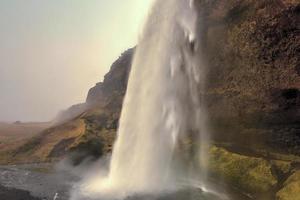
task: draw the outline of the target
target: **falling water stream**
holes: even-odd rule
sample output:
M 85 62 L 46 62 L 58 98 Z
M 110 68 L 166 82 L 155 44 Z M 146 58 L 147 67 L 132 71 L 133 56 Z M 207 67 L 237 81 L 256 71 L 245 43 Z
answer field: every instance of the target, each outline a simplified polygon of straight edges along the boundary
M 199 58 L 199 48 L 198 31 L 201 24 L 192 0 L 157 0 L 154 4 L 150 13 L 137 47 L 134 58 L 120 120 L 118 135 L 113 151 L 108 174 L 104 177 L 100 176 L 91 181 L 84 184 L 82 193 L 87 194 L 95 193 L 99 199 L 123 199 L 129 196 L 139 194 L 156 194 L 175 191 L 184 185 L 193 183 L 189 173 L 181 173 L 176 164 L 176 150 L 181 140 L 191 134 L 197 135 L 199 150 L 199 162 L 205 162 L 206 154 L 205 146 L 210 142 L 205 125 L 205 112 L 199 95 L 202 89 L 204 80 L 203 73 L 205 69 Z M 201 185 L 205 187 L 206 172 L 199 170 Z

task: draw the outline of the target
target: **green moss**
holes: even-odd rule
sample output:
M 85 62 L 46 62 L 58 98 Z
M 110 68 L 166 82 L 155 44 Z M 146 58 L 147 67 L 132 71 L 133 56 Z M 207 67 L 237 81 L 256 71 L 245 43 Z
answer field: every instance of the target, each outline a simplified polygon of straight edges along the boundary
M 103 155 L 103 143 L 101 139 L 102 138 L 92 138 L 92 139 L 85 141 L 80 142 L 78 145 L 70 149 L 70 157 L 72 162 L 75 166 L 80 164 L 83 161 L 88 158 L 94 159 L 98 159 L 99 157 Z
M 282 174 L 287 174 L 289 171 L 290 173 L 291 167 L 292 169 L 291 162 L 287 161 L 284 161 L 274 160 L 275 161 L 271 161 L 271 163 L 276 169 L 277 170 Z
M 287 181 L 283 184 L 283 188 L 276 194 L 276 199 L 279 200 L 300 200 L 300 171 L 297 171 L 287 179 Z
M 40 135 L 42 134 L 38 135 L 32 138 L 27 142 L 16 150 L 14 153 L 14 155 L 16 155 L 20 153 L 28 153 L 28 154 L 30 153 L 40 145 L 42 140 L 42 135 Z
M 277 179 L 273 176 L 271 170 L 271 166 L 266 160 L 259 158 L 255 158 L 241 155 L 229 152 L 222 148 L 212 147 L 210 150 L 210 156 L 209 167 L 211 171 L 217 175 L 223 177 L 224 181 L 228 182 L 241 189 L 248 192 L 255 193 L 267 192 L 271 190 L 277 183 Z
M 281 190 L 277 193 L 276 198 L 278 200 L 300 200 L 300 181 L 296 182 L 294 182 L 288 185 Z
M 285 185 L 291 184 L 291 183 L 299 181 L 297 182 L 300 182 L 300 171 L 297 171 L 291 175 L 284 184 Z

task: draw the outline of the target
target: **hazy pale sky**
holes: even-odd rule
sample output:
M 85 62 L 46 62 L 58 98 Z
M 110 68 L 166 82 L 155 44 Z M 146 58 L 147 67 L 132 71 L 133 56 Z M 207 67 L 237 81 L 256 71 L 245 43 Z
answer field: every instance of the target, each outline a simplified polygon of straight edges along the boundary
M 150 5 L 150 0 L 0 0 L 0 121 L 13 121 L 17 120 L 28 121 L 44 121 L 53 118 L 58 111 L 80 102 L 84 102 L 89 89 L 102 79 L 112 63 L 123 51 L 137 43 L 138 34 Z

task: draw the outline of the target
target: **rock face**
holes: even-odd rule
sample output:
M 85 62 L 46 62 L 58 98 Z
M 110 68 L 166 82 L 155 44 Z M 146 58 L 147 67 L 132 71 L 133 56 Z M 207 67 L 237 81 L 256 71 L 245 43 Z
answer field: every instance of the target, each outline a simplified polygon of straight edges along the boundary
M 69 121 L 78 116 L 88 109 L 88 107 L 86 103 L 82 103 L 80 104 L 74 105 L 69 108 L 58 113 L 58 114 L 52 122 L 52 123 L 54 126 L 57 125 L 62 124 Z
M 205 49 L 205 56 L 208 67 L 207 76 L 207 96 L 208 111 L 210 115 L 211 126 L 214 131 L 215 139 L 232 143 L 236 146 L 247 147 L 252 150 L 263 149 L 288 153 L 300 154 L 300 78 L 299 74 L 300 56 L 300 1 L 294 0 L 266 0 L 262 1 L 248 0 L 227 1 L 221 0 L 209 1 L 209 3 L 199 0 L 206 9 L 204 15 L 207 21 L 203 45 Z
M 110 71 L 106 74 L 103 82 L 97 83 L 95 87 L 94 87 L 89 90 L 86 102 L 89 105 L 93 105 L 98 104 L 105 99 L 109 98 L 116 93 L 124 95 L 126 90 L 127 82 L 130 69 L 133 55 L 134 53 L 134 48 L 128 50 L 122 54 L 120 58 L 112 65 Z
M 77 117 L 81 114 L 90 109 L 101 106 L 106 102 L 110 100 L 115 95 L 125 95 L 127 84 L 128 77 L 131 65 L 131 63 L 135 48 L 131 48 L 124 52 L 112 65 L 109 72 L 105 76 L 103 82 L 97 83 L 94 87 L 89 90 L 87 97 L 86 102 L 72 106 L 66 110 L 60 112 L 56 117 L 53 122 L 54 125 L 58 125 L 69 121 Z

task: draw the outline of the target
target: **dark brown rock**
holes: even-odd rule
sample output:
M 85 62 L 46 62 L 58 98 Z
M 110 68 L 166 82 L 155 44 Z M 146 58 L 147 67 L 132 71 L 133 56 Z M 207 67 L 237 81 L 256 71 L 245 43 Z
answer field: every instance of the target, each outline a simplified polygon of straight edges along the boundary
M 0 185 L 0 199 L 3 200 L 40 200 L 39 198 L 31 196 L 31 195 L 28 191 L 20 190 L 12 188 L 7 188 Z
M 134 53 L 134 48 L 132 48 L 123 53 L 117 61 L 113 63 L 109 72 L 105 75 L 104 80 L 103 82 L 97 83 L 95 87 L 91 88 L 88 94 L 86 102 L 91 105 L 99 103 L 99 101 L 103 101 L 103 100 L 111 97 L 114 93 L 118 93 L 124 95 L 126 90 L 127 82 L 130 69 L 133 55 Z
M 209 3 L 208 19 L 211 21 L 207 24 L 207 35 L 205 45 L 205 52 L 208 65 L 207 80 L 208 84 L 207 95 L 208 108 L 212 128 L 216 139 L 233 143 L 237 145 L 254 149 L 260 148 L 278 151 L 286 151 L 299 154 L 300 142 L 297 135 L 300 125 L 300 104 L 299 100 L 300 82 L 300 77 L 296 71 L 300 61 L 299 51 L 300 47 L 300 14 L 299 10 L 300 2 L 291 0 L 261 1 L 248 0 L 230 1 L 216 0 Z

